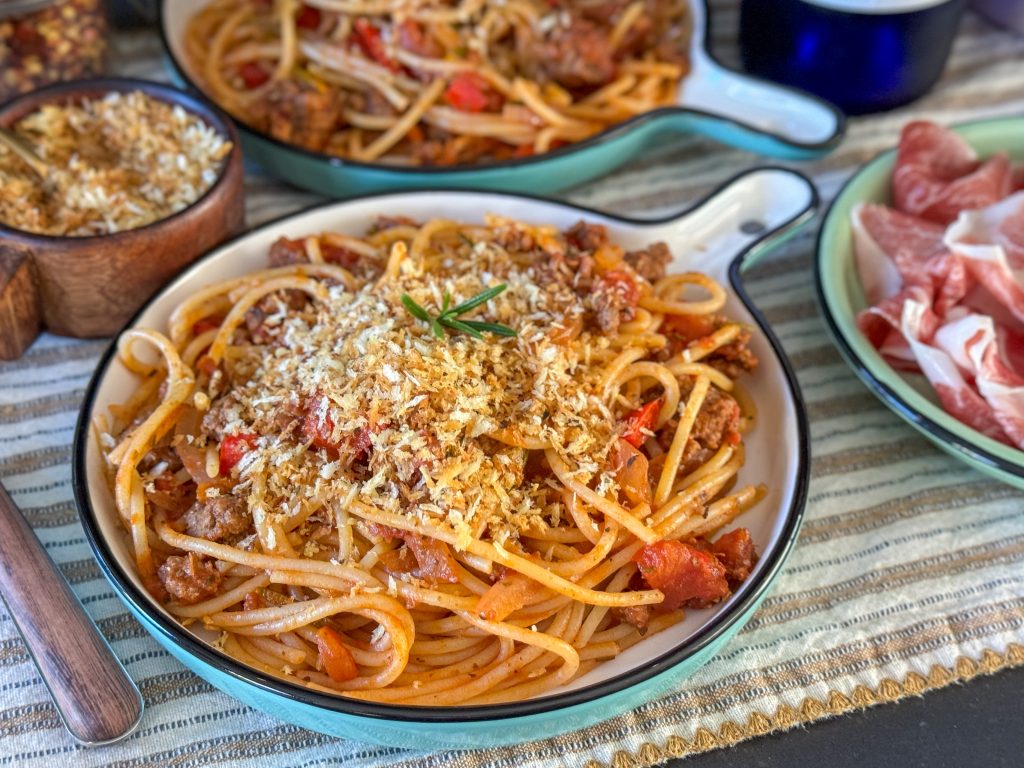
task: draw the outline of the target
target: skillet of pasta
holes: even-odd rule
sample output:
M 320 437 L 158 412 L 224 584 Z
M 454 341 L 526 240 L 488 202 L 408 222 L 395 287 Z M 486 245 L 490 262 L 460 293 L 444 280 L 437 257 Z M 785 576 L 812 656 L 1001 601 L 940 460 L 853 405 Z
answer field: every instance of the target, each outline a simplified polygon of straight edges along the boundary
M 133 396 L 94 422 L 116 504 L 145 587 L 178 621 L 217 632 L 217 646 L 247 665 L 294 683 L 369 701 L 414 705 L 476 705 L 527 699 L 561 687 L 634 644 L 681 621 L 686 610 L 706 608 L 728 598 L 752 571 L 758 557 L 746 528 L 722 531 L 763 496 L 766 488 L 736 481 L 755 411 L 738 380 L 757 365 L 746 328 L 724 316 L 725 290 L 700 272 L 665 274 L 672 255 L 663 242 L 625 252 L 600 225 L 581 222 L 566 231 L 488 215 L 485 225 L 381 217 L 360 237 L 329 232 L 273 243 L 267 269 L 204 288 L 179 304 L 164 331 L 131 328 L 118 339 L 120 361 L 140 378 Z
M 676 103 L 679 81 L 687 73 L 688 7 L 686 0 L 509 0 L 505 2 L 426 0 L 214 0 L 188 20 L 184 54 L 203 89 L 222 107 L 251 127 L 287 144 L 357 161 L 412 166 L 446 166 L 525 158 L 589 138 L 636 115 Z

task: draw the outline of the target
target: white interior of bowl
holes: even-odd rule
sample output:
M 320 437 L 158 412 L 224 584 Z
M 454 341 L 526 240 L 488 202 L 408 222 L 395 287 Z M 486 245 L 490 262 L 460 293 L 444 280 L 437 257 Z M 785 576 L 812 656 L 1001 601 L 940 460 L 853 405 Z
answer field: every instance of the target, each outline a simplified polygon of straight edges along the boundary
M 265 267 L 269 245 L 280 236 L 294 238 L 326 230 L 360 235 L 378 214 L 403 214 L 422 220 L 437 216 L 479 222 L 485 213 L 493 212 L 537 223 L 552 223 L 566 229 L 582 217 L 577 209 L 552 203 L 480 193 L 430 192 L 386 196 L 340 203 L 306 212 L 249 234 L 221 248 L 186 271 L 151 302 L 134 325 L 164 330 L 172 308 L 202 287 Z M 749 529 L 762 557 L 747 585 L 756 581 L 771 553 L 782 544 L 782 535 L 797 485 L 799 440 L 795 409 L 780 362 L 762 334 L 755 328 L 751 345 L 761 364 L 744 382 L 758 409 L 757 426 L 745 437 L 747 462 L 739 477 L 739 483 L 766 483 L 769 495 L 736 523 Z M 727 285 L 727 268 L 736 251 L 752 239 L 739 228 L 752 217 L 750 207 L 735 202 L 741 195 L 764 202 L 766 217 L 781 188 L 763 186 L 783 179 L 785 172 L 765 172 L 747 177 L 694 213 L 664 224 L 633 225 L 586 214 L 586 219 L 607 224 L 615 240 L 627 247 L 638 247 L 657 240 L 666 240 L 676 257 L 670 271 L 695 270 L 706 272 Z M 570 689 L 586 686 L 625 674 L 676 648 L 733 605 L 745 591 L 743 587 L 727 601 L 710 609 L 689 611 L 684 622 L 642 641 L 572 683 Z M 145 593 L 136 572 L 129 540 L 121 524 L 105 481 L 99 447 L 90 439 L 86 452 L 88 493 L 102 536 L 108 542 L 121 570 Z M 134 375 L 114 359 L 98 383 L 93 414 L 105 414 L 109 405 L 124 402 L 137 386 Z M 726 311 L 731 317 L 753 323 L 753 319 L 732 291 Z M 156 601 L 151 600 L 152 609 L 170 617 Z M 184 627 L 205 642 L 212 638 Z

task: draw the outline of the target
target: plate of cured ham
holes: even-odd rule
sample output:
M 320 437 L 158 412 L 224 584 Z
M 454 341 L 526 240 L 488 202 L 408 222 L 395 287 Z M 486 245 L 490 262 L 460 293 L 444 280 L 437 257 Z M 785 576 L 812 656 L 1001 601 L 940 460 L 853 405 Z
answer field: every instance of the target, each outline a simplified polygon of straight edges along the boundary
M 986 473 L 1024 488 L 1024 138 L 1024 118 L 1003 118 L 947 128 L 920 120 L 904 126 L 898 147 L 877 157 L 847 182 L 831 206 L 820 230 L 815 268 L 816 286 L 823 314 L 838 347 L 859 378 L 892 409 L 940 447 Z

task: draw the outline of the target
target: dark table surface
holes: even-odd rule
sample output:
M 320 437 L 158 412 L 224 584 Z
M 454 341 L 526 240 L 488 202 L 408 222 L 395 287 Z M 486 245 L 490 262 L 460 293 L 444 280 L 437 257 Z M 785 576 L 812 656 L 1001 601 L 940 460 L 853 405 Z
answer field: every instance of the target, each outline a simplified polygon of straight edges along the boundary
M 910 698 L 784 732 L 741 742 L 737 746 L 670 762 L 671 768 L 800 768 L 804 766 L 832 768 L 1016 768 L 1024 765 L 1024 668 L 1014 668 L 927 693 L 921 697 Z

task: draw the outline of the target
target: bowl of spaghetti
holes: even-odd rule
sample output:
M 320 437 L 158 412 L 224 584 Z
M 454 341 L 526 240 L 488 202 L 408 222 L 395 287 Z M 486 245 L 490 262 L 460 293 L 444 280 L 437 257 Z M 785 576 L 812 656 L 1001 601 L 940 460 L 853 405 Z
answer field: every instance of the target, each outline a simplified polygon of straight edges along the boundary
M 162 31 L 174 77 L 212 98 L 239 122 L 247 155 L 281 178 L 326 195 L 343 196 L 394 188 L 473 187 L 537 193 L 564 188 L 608 172 L 673 133 L 697 133 L 763 154 L 796 159 L 818 156 L 838 145 L 845 127 L 842 114 L 814 97 L 723 68 L 706 50 L 707 14 L 703 0 L 620 0 L 553 3 L 525 0 L 506 3 L 367 0 L 312 0 L 308 2 L 254 3 L 243 0 L 185 0 L 162 5 Z
M 592 723 L 652 699 L 703 664 L 750 617 L 794 542 L 806 494 L 808 437 L 795 376 L 738 278 L 743 263 L 808 222 L 817 202 L 811 184 L 790 170 L 769 169 L 745 174 L 692 211 L 655 222 L 632 221 L 544 200 L 492 193 L 400 193 L 323 206 L 263 226 L 208 255 L 149 302 L 109 349 L 90 385 L 76 435 L 74 484 L 88 538 L 107 578 L 136 617 L 177 659 L 229 694 L 296 724 L 341 736 L 408 747 L 475 747 L 540 738 Z

